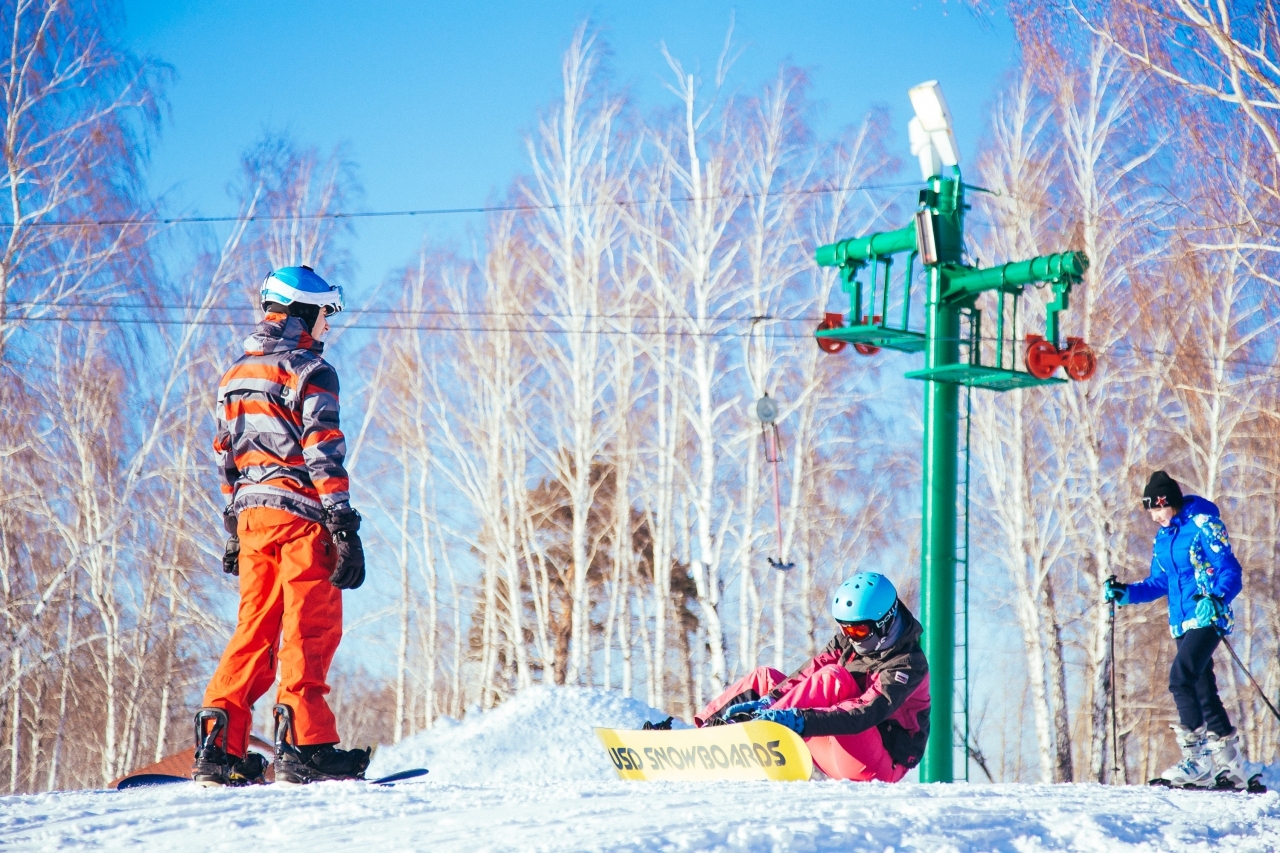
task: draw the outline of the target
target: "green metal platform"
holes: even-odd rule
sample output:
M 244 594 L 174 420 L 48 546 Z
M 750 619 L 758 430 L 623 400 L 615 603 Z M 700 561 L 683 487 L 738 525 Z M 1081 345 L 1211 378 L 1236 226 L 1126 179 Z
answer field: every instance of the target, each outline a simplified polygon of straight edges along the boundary
M 856 343 L 861 343 L 908 353 L 923 352 L 926 345 L 926 338 L 924 333 L 898 329 L 877 325 L 860 325 L 817 331 L 817 338 Z
M 1066 380 L 1058 378 L 1040 379 L 1026 372 L 1007 370 L 983 366 L 963 364 L 950 364 L 928 369 L 906 372 L 906 378 L 1000 391 L 1048 385 L 1065 384 Z

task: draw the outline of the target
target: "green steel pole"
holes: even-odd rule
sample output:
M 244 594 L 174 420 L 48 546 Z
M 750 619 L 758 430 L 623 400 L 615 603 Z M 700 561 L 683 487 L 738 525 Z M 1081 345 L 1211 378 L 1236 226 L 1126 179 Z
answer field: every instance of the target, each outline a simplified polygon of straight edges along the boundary
M 925 383 L 923 480 L 921 614 L 924 631 L 924 651 L 930 667 L 931 713 L 930 735 L 919 776 L 922 782 L 950 782 L 953 778 L 952 723 L 955 640 L 954 635 L 958 409 L 958 386 L 929 380 Z M 941 278 L 939 269 L 930 270 L 930 299 L 926 323 L 926 368 L 958 363 L 959 311 L 940 302 Z
M 931 214 L 900 229 L 849 239 L 819 247 L 814 256 L 818 265 L 859 268 L 875 259 L 917 249 L 917 223 L 929 222 L 934 245 L 937 263 L 927 265 L 928 289 L 926 300 L 926 369 L 960 363 L 960 314 L 980 293 L 990 290 L 1018 293 L 1025 284 L 1052 280 L 1056 299 L 1048 305 L 1046 330 L 1056 346 L 1056 313 L 1066 308 L 1069 290 L 1088 268 L 1088 259 L 1081 252 L 1066 252 L 984 269 L 963 267 L 964 193 L 958 168 L 953 168 L 951 176 L 931 178 L 920 202 Z M 921 553 L 921 618 L 924 628 L 923 647 L 930 666 L 931 732 L 920 767 L 920 780 L 926 782 L 954 781 L 952 733 L 954 703 L 958 468 L 959 386 L 935 381 L 925 381 Z
M 951 782 L 953 778 L 952 726 L 955 641 L 955 581 L 958 415 L 958 386 L 934 381 L 925 382 L 924 411 L 921 614 L 924 631 L 924 651 L 930 665 L 931 715 L 930 734 L 919 776 L 922 782 Z M 926 312 L 926 368 L 959 363 L 959 305 L 945 300 L 942 264 L 961 262 L 964 204 L 959 174 L 951 180 L 934 179 L 931 183 L 935 194 L 935 225 L 939 265 L 930 265 Z

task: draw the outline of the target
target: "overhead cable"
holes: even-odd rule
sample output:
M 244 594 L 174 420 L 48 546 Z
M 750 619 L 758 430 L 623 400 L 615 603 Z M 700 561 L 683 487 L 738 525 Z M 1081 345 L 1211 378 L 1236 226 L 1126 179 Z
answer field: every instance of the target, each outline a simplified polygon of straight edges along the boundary
M 717 338 L 742 337 L 748 333 L 730 328 L 760 321 L 787 325 L 802 324 L 803 331 L 772 331 L 770 337 L 783 340 L 814 340 L 813 331 L 821 318 L 747 317 L 709 317 L 705 319 L 717 327 L 708 329 L 688 328 L 687 324 L 698 320 L 690 316 L 594 315 L 575 318 L 596 321 L 636 320 L 641 321 L 662 321 L 687 328 L 588 328 L 540 327 L 529 325 L 467 325 L 378 322 L 364 322 L 359 319 L 361 313 L 348 312 L 334 331 L 416 331 L 436 333 L 461 333 L 555 335 L 645 336 L 675 338 Z M 233 321 L 229 319 L 181 319 L 138 317 L 92 317 L 30 316 L 9 318 L 15 324 L 27 322 L 100 323 L 125 325 L 247 327 L 254 325 L 256 321 Z M 1214 365 L 1221 364 L 1261 368 L 1269 376 L 1275 364 L 1236 357 L 1219 358 L 1205 354 L 1167 352 L 1117 341 L 1109 345 L 1092 347 L 1095 352 L 1116 354 L 1124 352 L 1155 357 L 1174 358 Z M 544 319 L 558 323 L 574 318 L 567 315 L 530 314 L 526 313 L 448 312 L 427 312 L 439 316 L 471 319 L 491 317 L 495 318 Z M 963 344 L 970 342 L 969 336 L 941 339 Z M 979 340 L 993 344 L 997 338 L 983 335 Z M 396 313 L 392 308 L 377 313 Z M 257 311 L 247 308 L 225 310 Z
M 652 199 L 626 199 L 566 204 L 554 203 L 539 204 L 535 203 L 449 208 L 406 209 L 402 210 L 272 214 L 156 217 L 35 221 L 21 223 L 22 227 L 46 228 L 61 227 L 111 227 L 137 225 L 212 224 L 225 223 L 333 220 L 450 215 L 583 209 L 606 207 L 636 207 L 664 203 L 684 203 L 696 201 L 734 200 L 741 201 L 764 197 L 783 197 L 832 194 L 847 192 L 916 188 L 918 183 L 897 183 L 857 185 L 846 187 L 823 187 L 773 192 L 687 196 Z M 15 228 L 13 221 L 2 221 L 0 228 Z

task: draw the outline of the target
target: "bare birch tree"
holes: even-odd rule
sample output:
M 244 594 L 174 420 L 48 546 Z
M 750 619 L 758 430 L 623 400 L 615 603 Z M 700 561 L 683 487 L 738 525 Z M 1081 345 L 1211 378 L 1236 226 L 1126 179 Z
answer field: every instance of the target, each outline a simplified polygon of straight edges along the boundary
M 572 514 L 570 583 L 571 631 L 565 682 L 577 684 L 589 676 L 591 649 L 588 574 L 593 557 L 587 518 L 594 500 L 592 468 L 610 440 L 602 410 L 605 396 L 607 351 L 599 323 L 607 290 L 606 260 L 619 236 L 619 212 L 614 203 L 621 188 L 615 124 L 622 104 L 618 98 L 598 93 L 598 60 L 594 40 L 583 24 L 578 28 L 562 62 L 563 100 L 541 124 L 536 139 L 527 142 L 533 175 L 524 196 L 541 210 L 524 224 L 536 249 L 525 259 L 539 287 L 538 313 L 548 318 L 560 333 L 543 335 L 533 353 L 547 365 L 542 374 L 546 385 L 542 413 L 547 435 L 532 445 L 567 491 Z

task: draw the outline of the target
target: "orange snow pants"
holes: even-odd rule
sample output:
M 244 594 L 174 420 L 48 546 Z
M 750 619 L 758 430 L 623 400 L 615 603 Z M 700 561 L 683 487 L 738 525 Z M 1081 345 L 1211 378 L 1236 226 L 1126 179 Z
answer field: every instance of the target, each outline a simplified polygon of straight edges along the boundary
M 276 700 L 293 709 L 298 745 L 338 743 L 335 718 L 324 697 L 328 694 L 327 675 L 342 634 L 342 593 L 328 580 L 335 566 L 336 555 L 329 532 L 323 525 L 274 508 L 255 507 L 242 510 L 238 515 L 240 600 L 236 630 L 204 695 L 203 706 L 224 708 L 228 717 L 228 752 L 242 758 L 246 753 L 254 703 L 268 691 L 275 679 L 278 656 L 280 681 Z

